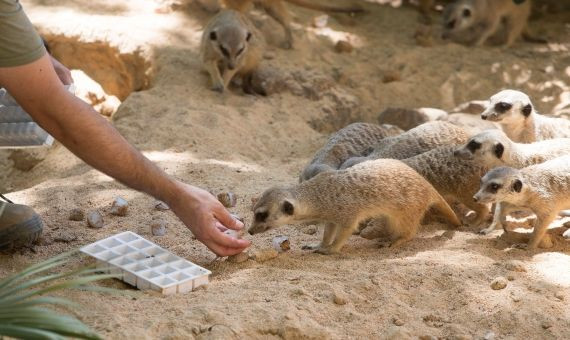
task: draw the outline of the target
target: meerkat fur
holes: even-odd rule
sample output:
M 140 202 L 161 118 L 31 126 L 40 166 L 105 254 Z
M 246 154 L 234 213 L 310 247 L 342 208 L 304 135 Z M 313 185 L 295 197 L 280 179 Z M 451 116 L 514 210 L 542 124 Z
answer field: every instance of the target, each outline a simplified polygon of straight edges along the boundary
M 490 99 L 490 103 L 486 110 L 480 115 L 482 119 L 494 122 L 498 122 L 509 138 L 515 142 L 524 143 L 530 143 L 549 139 L 560 138 L 570 138 L 570 121 L 564 118 L 550 117 L 538 114 L 530 99 L 525 93 L 514 90 L 503 90 L 494 95 Z
M 341 165 L 341 169 L 345 169 L 362 162 L 373 159 L 387 158 L 396 159 L 406 159 L 441 146 L 450 145 L 458 145 L 464 143 L 469 137 L 469 133 L 461 127 L 444 121 L 435 121 L 422 124 L 399 135 L 385 138 L 375 145 L 373 151 L 367 157 L 354 157 L 349 159 Z
M 481 46 L 492 36 L 497 33 L 503 22 L 505 24 L 506 34 L 505 46 L 510 47 L 522 34 L 526 32 L 527 23 L 531 12 L 531 1 L 527 0 L 520 4 L 515 4 L 514 0 L 458 0 L 445 7 L 443 16 L 444 20 L 443 35 L 459 42 L 463 42 L 474 38 L 476 46 Z
M 254 207 L 254 221 L 249 230 L 250 234 L 260 233 L 285 224 L 308 222 L 325 222 L 325 230 L 321 243 L 313 248 L 319 253 L 326 254 L 338 253 L 360 222 L 376 217 L 385 216 L 393 241 L 392 246 L 398 246 L 413 238 L 424 214 L 431 207 L 437 208 L 453 225 L 459 226 L 461 223 L 451 208 L 430 184 L 414 170 L 398 160 L 382 159 L 362 163 L 348 170 L 321 173 L 309 180 L 288 188 L 272 188 L 264 192 Z
M 348 159 L 352 157 L 367 156 L 372 150 L 374 145 L 384 138 L 397 135 L 404 131 L 394 125 L 384 124 L 381 125 L 368 123 L 352 123 L 332 135 L 321 149 L 317 151 L 314 157 L 301 173 L 300 178 L 300 182 L 307 180 L 315 176 L 320 172 L 336 170 Z
M 204 30 L 201 41 L 200 53 L 202 61 L 212 80 L 212 89 L 219 92 L 223 92 L 235 76 L 241 76 L 243 91 L 249 94 L 258 93 L 263 95 L 263 91 L 256 90 L 251 83 L 253 74 L 257 69 L 262 58 L 264 42 L 262 36 L 245 16 L 235 10 L 222 10 L 209 21 Z
M 528 244 L 528 249 L 535 249 L 540 243 L 548 227 L 555 219 L 561 210 L 570 208 L 570 156 L 563 156 L 543 163 L 519 169 L 508 167 L 496 167 L 482 177 L 480 189 L 473 198 L 480 203 L 504 202 L 514 206 L 528 208 L 536 214 L 537 218 L 534 225 L 533 233 Z
M 563 156 L 570 155 L 570 138 L 560 138 L 536 142 L 528 144 L 512 142 L 502 130 L 487 130 L 470 138 L 466 144 L 460 147 L 455 151 L 455 155 L 461 159 L 474 161 L 474 162 L 490 169 L 501 166 L 507 166 L 519 169 L 529 166 L 542 163 Z M 512 211 L 517 210 L 518 207 L 510 205 L 506 203 L 501 203 L 496 206 L 493 221 L 490 226 L 480 231 L 483 234 L 487 234 L 505 225 L 507 214 Z

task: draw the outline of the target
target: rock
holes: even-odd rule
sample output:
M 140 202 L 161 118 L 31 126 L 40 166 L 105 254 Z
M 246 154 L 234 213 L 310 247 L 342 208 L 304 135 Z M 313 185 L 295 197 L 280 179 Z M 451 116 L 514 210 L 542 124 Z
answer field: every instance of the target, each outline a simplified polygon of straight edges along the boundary
M 40 148 L 24 149 L 19 149 L 12 152 L 8 158 L 13 161 L 15 168 L 21 171 L 29 171 L 46 158 L 48 153 L 48 149 L 44 147 Z
M 486 108 L 489 103 L 487 100 L 473 100 L 475 101 L 471 101 L 464 103 L 461 104 L 452 110 L 451 112 L 456 113 L 466 113 L 470 114 L 477 115 L 481 114 Z
M 508 283 L 507 279 L 503 277 L 497 277 L 492 281 L 490 285 L 493 290 L 501 290 L 507 287 Z
M 402 326 L 404 325 L 404 321 L 397 317 L 394 317 L 392 320 L 393 324 L 397 326 Z
M 128 202 L 124 199 L 120 197 L 116 197 L 112 204 L 110 213 L 113 215 L 120 216 L 126 216 L 128 208 Z
M 486 340 L 494 340 L 495 338 L 495 333 L 492 331 L 487 331 L 484 336 L 483 339 Z
M 508 260 L 504 265 L 505 269 L 509 270 L 510 271 L 521 272 L 525 272 L 527 271 L 523 262 L 518 260 Z
M 158 201 L 155 201 L 153 205 L 155 209 L 161 211 L 165 211 L 170 209 L 168 205 L 165 203 L 161 201 L 157 200 Z
M 166 233 L 166 228 L 167 224 L 166 221 L 161 218 L 153 218 L 153 219 L 150 226 L 152 236 L 164 236 Z
M 515 279 L 514 275 L 511 274 L 507 276 L 507 280 L 510 281 L 514 281 Z
M 231 208 L 235 207 L 237 203 L 237 199 L 235 195 L 231 192 L 223 192 L 217 195 L 217 197 L 218 201 L 227 208 Z
M 272 243 L 273 248 L 279 252 L 287 251 L 290 250 L 290 242 L 288 237 L 286 236 L 277 236 L 273 238 Z
M 353 49 L 353 47 L 351 43 L 347 41 L 343 40 L 339 40 L 335 45 L 335 51 L 338 53 L 351 53 Z
M 378 115 L 378 122 L 381 124 L 390 124 L 398 126 L 404 130 L 408 130 L 424 123 L 437 120 L 443 119 L 447 117 L 447 113 L 442 110 L 431 108 L 410 109 L 398 108 L 388 108 Z
M 245 252 L 241 252 L 241 253 L 229 256 L 227 259 L 228 262 L 235 263 L 241 263 L 246 261 L 249 259 L 249 255 Z
M 570 229 L 569 229 L 565 231 L 562 235 L 564 239 L 569 240 L 570 240 Z
M 272 248 L 267 249 L 257 250 L 256 250 L 249 253 L 249 258 L 257 262 L 264 262 L 271 259 L 276 258 L 278 255 L 278 251 Z
M 312 22 L 312 26 L 316 28 L 322 28 L 327 26 L 329 16 L 325 14 L 321 15 L 319 15 L 315 17 L 313 17 Z
M 335 291 L 334 293 L 333 291 L 333 302 L 338 305 L 344 305 L 348 303 L 348 298 L 344 293 Z
M 516 294 L 518 293 L 511 292 L 511 296 L 510 294 L 511 299 L 515 302 L 520 302 L 521 300 L 520 295 Z
M 382 81 L 384 83 L 388 83 L 392 82 L 399 81 L 403 78 L 401 78 L 401 74 L 399 71 L 393 70 L 388 70 L 383 72 L 383 76 Z
M 84 211 L 82 209 L 78 208 L 75 208 L 71 210 L 69 216 L 69 220 L 76 221 L 83 221 L 85 217 L 84 215 Z
M 102 228 L 104 225 L 103 217 L 99 211 L 91 211 L 87 216 L 87 222 L 89 227 L 94 228 Z
M 53 242 L 69 243 L 74 241 L 78 239 L 78 237 L 75 233 L 71 233 L 67 230 L 64 230 L 53 236 Z
M 545 321 L 543 321 L 541 325 L 544 330 L 545 328 L 545 330 L 550 328 L 554 326 L 553 325 L 551 321 L 547 320 Z
M 224 235 L 225 234 L 233 238 L 239 239 L 243 236 L 245 227 L 244 229 L 238 231 L 236 230 L 229 229 L 224 231 Z
M 564 301 L 565 297 L 564 298 L 564 293 L 562 291 L 558 291 L 554 293 L 554 297 L 561 301 Z
M 313 235 L 317 233 L 317 227 L 313 225 L 312 225 L 307 228 L 303 230 L 304 233 L 309 235 Z

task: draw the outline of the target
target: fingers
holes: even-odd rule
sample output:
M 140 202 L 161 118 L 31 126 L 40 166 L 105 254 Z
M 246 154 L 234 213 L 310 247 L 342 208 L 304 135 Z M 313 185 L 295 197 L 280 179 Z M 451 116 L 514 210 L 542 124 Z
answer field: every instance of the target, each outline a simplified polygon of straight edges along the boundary
M 240 230 L 244 228 L 244 224 L 240 221 L 236 219 L 224 208 L 220 204 L 220 209 L 214 212 L 214 215 L 217 220 L 223 225 L 227 228 L 235 230 Z

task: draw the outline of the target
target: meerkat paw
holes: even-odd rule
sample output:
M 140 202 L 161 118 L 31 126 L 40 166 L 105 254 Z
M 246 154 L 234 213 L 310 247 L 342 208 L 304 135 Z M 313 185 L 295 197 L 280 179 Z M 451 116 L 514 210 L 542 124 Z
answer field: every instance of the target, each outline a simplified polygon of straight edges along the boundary
M 326 255 L 338 254 L 339 252 L 339 251 L 329 247 L 318 247 L 314 252 L 319 254 Z
M 488 235 L 489 234 L 495 230 L 495 227 L 493 226 L 489 226 L 491 227 L 484 228 L 480 230 L 479 230 L 478 234 L 484 235 Z
M 213 86 L 212 87 L 211 89 L 216 92 L 223 93 L 225 89 L 224 88 L 223 84 L 217 84 Z

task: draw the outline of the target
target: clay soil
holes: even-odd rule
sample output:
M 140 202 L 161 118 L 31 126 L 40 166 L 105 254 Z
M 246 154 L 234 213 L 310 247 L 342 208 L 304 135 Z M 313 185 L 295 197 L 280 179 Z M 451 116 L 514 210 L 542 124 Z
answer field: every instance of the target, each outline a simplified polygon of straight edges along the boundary
M 484 99 L 504 88 L 519 88 L 530 95 L 541 113 L 562 113 L 570 107 L 570 17 L 564 13 L 542 14 L 530 26 L 549 37 L 547 46 L 520 42 L 508 50 L 490 46 L 475 48 L 435 40 L 422 47 L 413 37 L 420 24 L 413 7 L 395 8 L 371 2 L 361 2 L 369 13 L 353 18 L 329 17 L 327 27 L 314 28 L 313 18 L 323 14 L 291 6 L 296 42 L 294 50 L 281 50 L 282 30 L 272 19 L 257 11 L 252 16 L 269 43 L 263 62 L 273 93 L 266 97 L 244 95 L 237 86 L 223 95 L 209 90 L 209 79 L 202 70 L 198 55 L 201 31 L 211 14 L 198 3 L 94 0 L 22 0 L 32 20 L 53 45 L 55 55 L 74 69 L 80 69 L 101 84 L 104 90 L 123 101 L 110 121 L 132 143 L 172 176 L 214 192 L 233 191 L 239 198 L 235 212 L 251 223 L 251 200 L 270 186 L 296 183 L 300 171 L 331 132 L 353 121 L 376 122 L 377 114 L 388 107 L 434 107 L 448 110 L 468 100 Z M 48 150 L 44 160 L 27 172 L 15 169 L 12 159 L 3 158 L 0 188 L 14 201 L 30 205 L 40 213 L 46 224 L 42 242 L 31 251 L 0 257 L 0 277 L 31 264 L 125 230 L 137 232 L 171 251 L 213 271 L 209 286 L 184 295 L 165 296 L 135 289 L 113 279 L 98 284 L 119 289 L 119 295 L 72 291 L 61 294 L 87 307 L 73 313 L 105 338 L 294 339 L 444 338 L 561 339 L 570 335 L 570 243 L 555 235 L 553 248 L 530 251 L 518 249 L 500 237 L 502 230 L 483 237 L 467 226 L 452 231 L 440 223 L 424 225 L 417 237 L 399 249 L 391 249 L 383 242 L 352 236 L 340 255 L 324 256 L 301 250 L 302 245 L 319 241 L 323 229 L 312 226 L 287 226 L 251 237 L 253 249 L 269 248 L 275 235 L 288 235 L 292 249 L 269 261 L 234 264 L 215 257 L 170 213 L 153 209 L 154 199 L 129 189 L 88 166 L 58 144 Z M 68 221 L 69 211 L 77 207 L 87 211 L 98 209 L 105 217 L 104 229 L 90 229 L 85 222 Z M 117 195 L 129 200 L 129 215 L 122 217 L 109 215 L 110 204 Z M 168 222 L 167 236 L 153 237 L 148 229 L 153 218 L 159 216 Z M 339 39 L 348 40 L 355 49 L 350 53 L 337 53 L 333 47 Z M 509 279 L 505 289 L 493 290 L 490 283 L 499 276 Z M 76 257 L 67 268 L 90 263 L 88 258 Z

